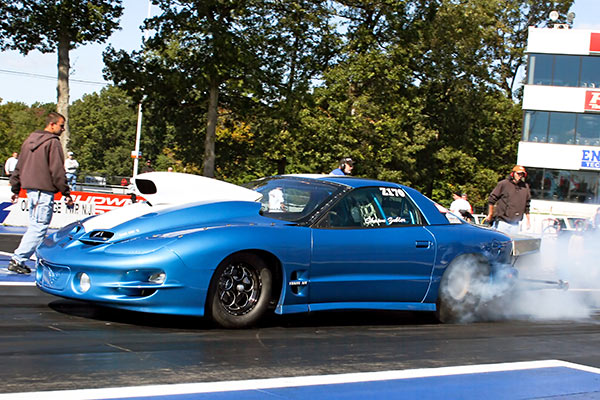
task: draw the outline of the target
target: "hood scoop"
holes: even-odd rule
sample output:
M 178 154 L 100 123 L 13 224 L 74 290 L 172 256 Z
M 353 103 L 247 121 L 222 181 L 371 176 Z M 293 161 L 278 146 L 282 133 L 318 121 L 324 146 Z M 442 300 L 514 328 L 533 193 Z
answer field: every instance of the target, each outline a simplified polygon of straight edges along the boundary
M 87 235 L 79 239 L 83 243 L 89 245 L 98 245 L 106 242 L 111 239 L 114 235 L 114 233 L 110 231 L 96 230 L 91 232 Z

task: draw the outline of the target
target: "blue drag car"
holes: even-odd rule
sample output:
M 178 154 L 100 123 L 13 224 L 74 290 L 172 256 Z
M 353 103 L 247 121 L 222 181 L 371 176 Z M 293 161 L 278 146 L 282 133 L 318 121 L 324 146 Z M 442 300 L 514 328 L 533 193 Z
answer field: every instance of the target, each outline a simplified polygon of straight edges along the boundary
M 374 180 L 330 175 L 278 176 L 261 179 L 242 187 L 203 177 L 184 174 L 153 172 L 139 175 L 135 180 L 136 189 L 147 200 L 66 226 L 45 239 L 37 251 L 36 284 L 42 291 L 55 295 L 133 311 L 210 317 L 222 327 L 241 328 L 253 325 L 267 312 L 283 314 L 325 310 L 354 309 L 414 310 L 435 312 L 442 322 L 458 321 L 473 311 L 489 293 L 499 293 L 509 286 L 516 272 L 511 268 L 518 242 L 495 230 L 466 223 L 415 190 L 399 184 Z

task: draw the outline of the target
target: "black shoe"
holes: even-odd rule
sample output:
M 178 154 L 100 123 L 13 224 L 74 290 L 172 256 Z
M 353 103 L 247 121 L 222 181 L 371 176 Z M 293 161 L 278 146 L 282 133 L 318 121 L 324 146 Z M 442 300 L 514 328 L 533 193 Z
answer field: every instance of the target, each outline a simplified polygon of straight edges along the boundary
M 8 266 L 8 270 L 19 274 L 27 274 L 31 273 L 31 269 L 25 265 L 18 262 L 12 259 L 11 259 Z

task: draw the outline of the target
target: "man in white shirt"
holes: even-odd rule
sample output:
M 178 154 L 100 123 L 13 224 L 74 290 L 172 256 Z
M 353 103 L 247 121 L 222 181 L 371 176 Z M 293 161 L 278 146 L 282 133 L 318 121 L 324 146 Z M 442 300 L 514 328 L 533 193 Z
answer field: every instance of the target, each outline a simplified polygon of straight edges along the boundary
M 269 212 L 282 212 L 286 210 L 286 207 L 284 201 L 284 195 L 282 190 L 279 186 L 269 192 Z
M 472 209 L 470 203 L 464 198 L 462 194 L 458 193 L 453 193 L 453 201 L 450 206 L 450 211 L 456 215 L 460 217 L 465 218 L 465 216 L 471 215 L 471 211 Z
M 73 152 L 69 151 L 68 154 L 68 158 L 65 160 L 64 165 L 67 181 L 71 191 L 75 191 L 76 179 L 77 175 L 77 171 L 79 167 L 79 163 L 73 158 Z
M 14 170 L 15 170 L 18 160 L 18 154 L 17 152 L 13 152 L 11 157 L 6 160 L 5 165 L 5 173 L 7 177 L 10 177 Z

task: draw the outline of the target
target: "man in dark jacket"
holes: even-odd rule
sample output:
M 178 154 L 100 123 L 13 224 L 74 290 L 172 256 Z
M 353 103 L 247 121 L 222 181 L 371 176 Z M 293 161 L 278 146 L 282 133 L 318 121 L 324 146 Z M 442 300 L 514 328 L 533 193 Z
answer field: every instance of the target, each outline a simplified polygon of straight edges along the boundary
M 509 234 L 519 232 L 519 223 L 525 214 L 527 222 L 527 229 L 530 229 L 530 220 L 529 211 L 531 196 L 529 186 L 525 181 L 527 173 L 524 167 L 517 165 L 513 169 L 509 177 L 499 182 L 490 195 L 488 201 L 489 206 L 488 215 L 485 220 L 487 222 L 494 220 L 494 227 L 499 230 Z
M 64 157 L 59 137 L 64 130 L 65 118 L 59 113 L 51 112 L 46 119 L 46 126 L 44 130 L 32 132 L 22 145 L 19 159 L 16 167 L 10 178 L 11 189 L 13 193 L 12 198 L 13 203 L 17 202 L 21 188 L 25 189 L 27 193 L 29 214 L 29 225 L 9 263 L 8 269 L 19 274 L 31 273 L 30 268 L 24 264 L 31 256 L 44 238 L 52 218 L 55 193 L 60 192 L 65 196 L 65 201 L 70 208 L 73 204 L 66 178 L 64 166 Z

